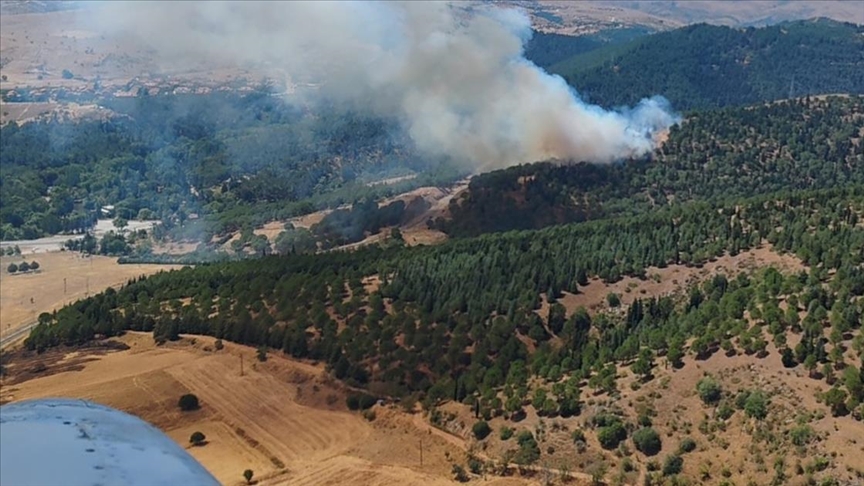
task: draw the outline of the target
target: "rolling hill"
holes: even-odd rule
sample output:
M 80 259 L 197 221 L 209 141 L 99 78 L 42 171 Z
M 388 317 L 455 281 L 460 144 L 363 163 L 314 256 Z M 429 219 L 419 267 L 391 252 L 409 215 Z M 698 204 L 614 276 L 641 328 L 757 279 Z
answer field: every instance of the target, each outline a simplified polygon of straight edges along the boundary
M 864 87 L 864 27 L 825 19 L 783 23 L 769 27 L 740 29 L 700 24 L 638 38 L 626 44 L 611 45 L 573 56 L 550 67 L 551 71 L 562 76 L 590 102 L 606 106 L 632 105 L 644 97 L 658 94 L 667 97 L 677 110 L 686 110 L 748 104 L 810 94 L 863 93 Z
M 614 214 L 645 214 L 663 207 L 693 200 L 722 200 L 789 189 L 817 189 L 864 183 L 863 151 L 860 138 L 864 125 L 864 97 L 837 97 L 815 99 L 700 112 L 673 128 L 650 162 L 644 160 L 610 165 L 574 164 L 561 166 L 548 163 L 525 165 L 479 175 L 472 179 L 468 190 L 450 205 L 451 221 L 435 221 L 439 228 L 455 236 L 471 236 L 494 231 L 538 228 L 556 224 L 604 218 Z

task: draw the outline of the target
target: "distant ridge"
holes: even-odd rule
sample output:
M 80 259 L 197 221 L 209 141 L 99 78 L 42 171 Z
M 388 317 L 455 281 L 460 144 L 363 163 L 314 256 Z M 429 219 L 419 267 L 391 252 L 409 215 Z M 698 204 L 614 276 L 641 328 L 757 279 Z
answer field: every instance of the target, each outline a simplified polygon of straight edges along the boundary
M 632 105 L 644 97 L 658 94 L 667 97 L 676 109 L 685 110 L 749 104 L 799 96 L 834 93 L 864 94 L 864 26 L 821 18 L 803 21 L 785 22 L 774 26 L 759 28 L 736 28 L 698 24 L 638 38 L 626 43 L 607 46 L 560 61 L 548 69 L 562 76 L 591 102 L 606 106 Z

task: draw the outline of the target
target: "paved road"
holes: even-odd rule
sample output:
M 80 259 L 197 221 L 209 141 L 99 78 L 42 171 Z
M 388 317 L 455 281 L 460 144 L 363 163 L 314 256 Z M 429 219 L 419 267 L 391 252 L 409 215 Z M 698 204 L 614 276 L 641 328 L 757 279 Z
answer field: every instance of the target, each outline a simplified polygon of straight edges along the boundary
M 28 324 L 22 327 L 16 329 L 5 336 L 0 340 L 0 349 L 5 348 L 6 346 L 18 341 L 19 340 L 24 338 L 29 335 L 30 330 L 34 328 L 39 322 L 33 322 L 35 323 Z

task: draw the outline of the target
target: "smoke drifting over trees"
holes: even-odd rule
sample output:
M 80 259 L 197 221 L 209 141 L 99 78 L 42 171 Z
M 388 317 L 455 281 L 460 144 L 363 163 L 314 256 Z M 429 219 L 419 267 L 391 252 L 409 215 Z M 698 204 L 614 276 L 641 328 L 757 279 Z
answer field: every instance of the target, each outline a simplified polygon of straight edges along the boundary
M 293 81 L 318 82 L 320 98 L 366 112 L 398 119 L 419 150 L 464 161 L 481 170 L 546 159 L 579 160 L 604 163 L 649 152 L 653 147 L 652 134 L 677 122 L 663 97 L 642 100 L 636 107 L 611 111 L 584 103 L 561 77 L 550 75 L 523 57 L 523 47 L 531 34 L 529 17 L 519 10 L 490 7 L 468 8 L 443 2 L 223 2 L 123 3 L 97 5 L 87 17 L 98 31 L 132 36 L 155 51 L 163 67 L 199 63 L 277 68 Z

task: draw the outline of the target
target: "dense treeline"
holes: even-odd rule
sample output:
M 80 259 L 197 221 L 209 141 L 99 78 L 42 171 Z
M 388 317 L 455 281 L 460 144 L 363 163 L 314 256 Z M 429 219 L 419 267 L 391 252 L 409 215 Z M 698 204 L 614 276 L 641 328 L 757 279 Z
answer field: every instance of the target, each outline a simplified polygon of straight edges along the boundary
M 602 30 L 589 34 L 576 36 L 533 31 L 531 39 L 527 42 L 524 49 L 525 57 L 539 66 L 546 68 L 577 55 L 592 51 L 604 46 L 621 44 L 651 33 L 649 28 L 638 26 Z
M 864 289 L 864 228 L 859 223 L 864 206 L 864 185 L 847 189 L 772 194 L 719 207 L 705 203 L 677 205 L 637 217 L 623 217 L 525 232 L 495 234 L 422 248 L 368 248 L 354 252 L 301 255 L 202 265 L 131 282 L 119 292 L 110 290 L 51 314 L 43 314 L 26 344 L 31 349 L 84 342 L 97 335 L 110 336 L 127 329 L 153 332 L 157 341 L 176 339 L 180 333 L 204 334 L 245 344 L 270 346 L 292 356 L 326 361 L 336 377 L 357 385 L 374 385 L 379 392 L 402 394 L 423 390 L 430 401 L 452 398 L 460 400 L 480 391 L 483 410 L 516 412 L 526 399 L 528 376 L 539 375 L 556 384 L 565 374 L 572 378 L 539 404 L 549 413 L 578 413 L 580 380 L 599 390 L 614 391 L 614 361 L 665 353 L 673 363 L 679 361 L 689 336 L 700 336 L 689 350 L 702 357 L 734 341 L 743 352 L 764 352 L 763 325 L 772 333 L 792 366 L 813 360 L 837 364 L 842 357 L 830 351 L 860 327 Z M 634 303 L 625 315 L 601 314 L 592 317 L 582 308 L 568 316 L 556 301 L 563 291 L 576 292 L 594 275 L 611 282 L 625 275 L 643 275 L 647 265 L 699 265 L 724 252 L 736 253 L 760 244 L 764 237 L 780 249 L 798 253 L 812 270 L 788 277 L 771 270 L 756 276 L 720 276 L 693 290 L 683 301 L 670 296 Z M 802 344 L 787 352 L 781 337 L 789 330 L 803 334 Z M 781 297 L 806 315 L 800 321 L 778 307 Z M 835 344 L 823 339 L 822 325 L 840 328 Z M 543 295 L 553 304 L 547 316 L 536 313 Z M 495 390 L 508 384 L 509 399 L 502 403 Z M 371 285 L 370 277 L 382 281 L 379 289 Z M 748 309 L 753 325 L 742 315 Z
M 591 102 L 606 106 L 633 105 L 642 98 L 659 94 L 669 99 L 675 108 L 681 110 L 749 104 L 807 94 L 864 93 L 864 27 L 825 19 L 781 23 L 761 28 L 734 29 L 729 27 L 700 24 L 638 38 L 629 43 L 604 47 L 561 61 L 549 69 L 561 75 Z
M 408 139 L 400 135 L 395 121 L 367 117 L 321 105 L 313 115 L 272 95 L 268 87 L 249 94 L 166 95 L 104 100 L 104 104 L 120 115 L 109 120 L 72 123 L 50 121 L 0 127 L 0 236 L 3 240 L 28 239 L 54 233 L 86 231 L 94 222 L 101 206 L 114 205 L 117 216 L 128 219 L 161 219 L 160 230 L 178 237 L 209 237 L 265 222 L 267 218 L 294 216 L 327 207 L 334 207 L 364 198 L 390 195 L 398 189 L 424 183 L 453 180 L 459 173 L 447 165 L 416 156 Z M 389 176 L 416 173 L 432 168 L 424 177 L 402 181 L 399 187 L 366 185 L 369 181 Z M 200 216 L 193 224 L 191 214 Z
M 594 219 L 619 214 L 633 214 L 690 200 L 724 200 L 787 189 L 814 189 L 864 183 L 864 145 L 861 141 L 864 125 L 864 97 L 830 97 L 826 99 L 802 99 L 744 108 L 731 108 L 694 114 L 681 124 L 672 127 L 667 139 L 655 153 L 651 161 L 641 160 L 603 166 L 584 164 L 558 166 L 550 164 L 523 165 L 474 177 L 465 196 L 451 204 L 452 221 L 436 221 L 436 226 L 454 235 L 476 235 L 491 231 L 539 228 L 553 224 Z

